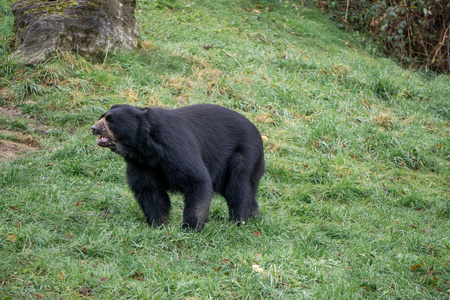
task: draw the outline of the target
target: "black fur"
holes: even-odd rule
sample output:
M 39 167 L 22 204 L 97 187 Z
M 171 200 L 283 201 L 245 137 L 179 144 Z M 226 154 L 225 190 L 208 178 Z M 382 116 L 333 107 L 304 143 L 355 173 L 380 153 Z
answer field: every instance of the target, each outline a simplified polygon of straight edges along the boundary
M 213 192 L 223 195 L 228 203 L 230 220 L 243 223 L 252 215 L 259 215 L 259 208 L 255 198 L 257 187 L 264 172 L 264 156 L 261 135 L 253 124 L 240 114 L 224 107 L 208 104 L 199 104 L 171 110 L 160 108 L 139 108 L 127 105 L 115 105 L 92 127 L 93 133 L 105 137 L 102 141 L 96 140 L 100 146 L 107 147 L 124 157 L 127 164 L 128 183 L 143 211 L 149 224 L 156 225 L 164 224 L 169 219 L 170 201 L 167 191 L 178 191 L 184 194 L 185 206 L 183 216 L 183 226 L 202 230 L 207 219 Z

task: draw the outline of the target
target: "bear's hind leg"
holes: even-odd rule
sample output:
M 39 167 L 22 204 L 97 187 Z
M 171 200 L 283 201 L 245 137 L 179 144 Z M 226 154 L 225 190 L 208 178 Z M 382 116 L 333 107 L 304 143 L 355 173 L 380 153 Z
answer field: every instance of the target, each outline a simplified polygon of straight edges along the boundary
M 236 153 L 236 155 L 231 162 L 230 166 L 228 182 L 227 182 L 224 195 L 229 209 L 229 215 L 230 221 L 237 221 L 239 225 L 246 221 L 251 216 L 259 216 L 259 207 L 255 199 L 257 186 L 259 179 L 257 180 L 251 178 L 251 169 L 246 163 L 247 159 L 240 153 Z
M 239 225 L 248 220 L 249 217 L 259 215 L 259 208 L 257 203 L 255 199 L 255 193 L 252 191 L 250 183 L 248 179 L 240 178 L 239 176 L 235 176 L 229 180 L 225 193 L 225 196 L 229 210 L 229 221 L 237 221 Z

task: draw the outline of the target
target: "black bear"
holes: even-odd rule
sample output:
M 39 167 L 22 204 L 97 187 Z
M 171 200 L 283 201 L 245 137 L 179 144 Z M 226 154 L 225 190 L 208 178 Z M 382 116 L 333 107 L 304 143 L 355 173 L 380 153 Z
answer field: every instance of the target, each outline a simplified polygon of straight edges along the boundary
M 229 220 L 243 224 L 251 216 L 259 215 L 259 208 L 255 199 L 257 187 L 264 172 L 264 156 L 262 138 L 256 127 L 246 118 L 233 110 L 213 104 L 198 104 L 175 109 L 151 108 L 140 108 L 128 105 L 114 105 L 91 127 L 93 134 L 99 136 L 96 141 L 99 146 L 109 148 L 123 157 L 127 164 L 128 184 L 145 215 L 148 223 L 156 226 L 164 224 L 169 219 L 170 201 L 167 191 L 177 191 L 184 194 L 183 226 L 201 231 L 207 219 L 213 192 L 220 194 L 225 197 L 229 210 Z

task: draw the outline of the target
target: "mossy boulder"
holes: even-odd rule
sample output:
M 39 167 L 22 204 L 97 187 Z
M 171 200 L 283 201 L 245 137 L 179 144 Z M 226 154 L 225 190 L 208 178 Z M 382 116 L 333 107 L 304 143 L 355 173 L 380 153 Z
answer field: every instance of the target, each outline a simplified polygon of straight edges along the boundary
M 88 55 L 102 57 L 108 51 L 113 51 L 120 48 L 131 49 L 137 46 L 137 25 L 134 13 L 136 6 L 136 0 L 21 0 L 12 4 L 12 10 L 15 17 L 14 24 L 14 56 L 18 57 L 19 62 L 27 64 L 33 64 L 42 62 L 50 55 L 58 51 L 70 51 Z

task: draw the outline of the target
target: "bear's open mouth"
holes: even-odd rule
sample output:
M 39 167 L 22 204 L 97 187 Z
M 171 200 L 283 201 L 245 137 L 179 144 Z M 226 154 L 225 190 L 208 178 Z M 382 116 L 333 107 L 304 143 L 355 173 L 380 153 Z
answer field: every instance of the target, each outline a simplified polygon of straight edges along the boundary
M 96 141 L 98 145 L 98 146 L 105 147 L 109 147 L 112 143 L 112 139 L 108 137 L 106 137 L 100 136 L 100 137 L 96 139 Z

